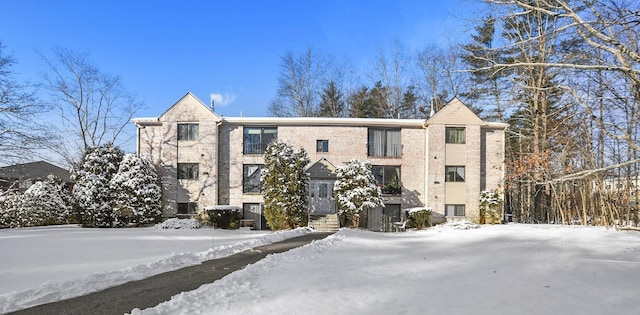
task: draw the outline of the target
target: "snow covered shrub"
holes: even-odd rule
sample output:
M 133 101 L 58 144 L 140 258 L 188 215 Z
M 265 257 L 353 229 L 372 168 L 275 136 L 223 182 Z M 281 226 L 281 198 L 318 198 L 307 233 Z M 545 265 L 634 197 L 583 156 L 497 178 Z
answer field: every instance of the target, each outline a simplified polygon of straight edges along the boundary
M 381 191 L 371 171 L 371 164 L 368 162 L 363 162 L 353 159 L 344 166 L 336 169 L 337 177 L 333 190 L 337 203 L 340 214 L 346 214 L 353 217 L 355 222 L 353 222 L 355 227 L 359 227 L 359 217 L 361 212 L 381 206 L 384 206 L 381 196 Z
M 425 225 L 426 224 L 430 226 L 431 224 L 430 220 L 431 216 L 431 210 L 429 210 L 425 208 L 413 208 L 409 210 L 409 217 L 412 224 L 412 225 L 418 229 L 422 229 Z
M 22 202 L 21 194 L 14 192 L 4 193 L 4 194 L 0 196 L 0 228 L 15 228 L 25 226 L 28 224 L 28 218 L 25 214 L 21 212 L 21 200 Z
M 114 226 L 138 225 L 145 224 L 154 223 L 158 221 L 162 215 L 161 204 L 161 193 L 160 180 L 155 168 L 149 156 L 143 156 L 139 157 L 135 154 L 126 154 L 120 163 L 118 171 L 111 179 L 109 184 L 112 196 L 112 200 L 114 221 Z
M 158 229 L 198 229 L 202 226 L 197 220 L 193 219 L 184 219 L 172 218 L 157 224 L 152 227 Z
M 109 227 L 113 226 L 115 217 L 111 202 L 112 193 L 110 187 L 110 182 L 114 174 L 118 171 L 120 163 L 124 154 L 120 149 L 110 144 L 100 147 L 91 147 L 85 153 L 80 164 L 72 170 L 72 180 L 76 181 L 72 194 L 74 209 L 78 217 L 78 221 L 84 226 L 89 227 Z
M 444 224 L 438 226 L 441 228 L 457 230 L 462 230 L 475 229 L 480 227 L 480 226 L 470 221 L 466 220 L 453 220 L 455 221 L 450 221 Z
M 38 181 L 29 187 L 22 196 L 22 211 L 29 216 L 31 225 L 41 225 L 64 224 L 69 223 L 72 219 L 72 213 L 69 201 L 69 194 L 65 184 L 58 176 L 53 175 L 49 175 L 45 181 Z
M 501 223 L 501 213 L 502 201 L 498 192 L 485 190 L 480 193 L 480 215 L 484 222 L 488 224 L 497 224 Z
M 268 145 L 264 154 L 265 165 L 260 176 L 264 186 L 263 195 L 265 204 L 264 213 L 267 223 L 272 230 L 278 230 L 307 225 L 308 191 L 309 174 L 305 170 L 306 165 L 310 162 L 307 152 L 303 149 L 294 150 L 290 145 L 280 142 L 273 142 Z

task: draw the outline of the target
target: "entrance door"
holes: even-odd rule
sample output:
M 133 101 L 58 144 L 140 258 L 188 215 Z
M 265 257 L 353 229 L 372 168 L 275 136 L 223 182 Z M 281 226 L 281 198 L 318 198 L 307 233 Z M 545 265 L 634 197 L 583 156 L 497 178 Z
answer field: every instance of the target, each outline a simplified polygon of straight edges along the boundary
M 311 180 L 309 186 L 309 190 L 310 210 L 311 214 L 316 215 L 320 215 L 331 214 L 336 213 L 336 203 L 333 197 L 333 188 L 334 180 Z
M 261 229 L 266 228 L 266 220 L 262 212 L 261 204 L 257 203 L 243 203 L 243 219 L 254 220 L 252 229 L 263 230 Z

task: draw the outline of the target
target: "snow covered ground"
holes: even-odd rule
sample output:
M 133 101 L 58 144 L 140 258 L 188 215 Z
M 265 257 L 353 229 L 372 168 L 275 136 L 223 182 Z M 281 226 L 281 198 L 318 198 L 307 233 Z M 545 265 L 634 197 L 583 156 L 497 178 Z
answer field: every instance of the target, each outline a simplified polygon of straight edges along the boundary
M 539 225 L 507 225 L 503 226 L 483 226 L 479 229 L 463 230 L 440 228 L 402 233 L 378 233 L 355 230 L 343 230 L 327 239 L 278 255 L 274 255 L 211 284 L 205 285 L 195 291 L 183 293 L 152 309 L 134 310 L 132 314 L 636 314 L 640 314 L 640 233 L 608 231 L 604 229 Z
M 307 233 L 307 228 L 277 233 L 266 231 L 234 231 L 208 228 L 192 229 L 165 229 L 143 228 L 117 229 L 97 229 L 83 228 L 71 225 L 13 229 L 0 229 L 0 313 L 82 295 L 131 281 L 141 279 L 164 272 L 200 263 L 205 260 L 223 257 L 245 250 Z
M 381 233 L 344 229 L 328 238 L 282 254 L 273 255 L 197 290 L 176 295 L 172 300 L 146 310 L 132 310 L 133 314 L 409 314 L 640 314 L 640 233 L 608 230 L 601 228 L 511 224 L 464 230 L 442 227 L 403 233 Z M 0 230 L 0 314 L 5 303 L 19 304 L 33 292 L 56 294 L 66 277 L 80 288 L 89 287 L 81 280 L 97 280 L 91 276 L 73 274 L 73 269 L 90 270 L 103 273 L 103 279 L 118 276 L 126 280 L 137 268 L 150 269 L 153 260 L 174 266 L 185 256 L 192 263 L 211 253 L 211 229 L 187 230 L 121 229 L 117 230 L 83 229 L 67 226 L 56 228 L 41 228 L 14 230 Z M 285 235 L 216 230 L 216 253 L 218 246 L 252 242 L 265 238 L 285 238 Z M 41 275 L 60 273 L 59 278 L 44 286 L 27 279 L 31 270 Z M 129 252 L 145 252 L 162 246 L 167 251 L 136 257 Z M 3 293 L 32 286 L 36 288 L 21 292 Z M 91 248 L 99 258 L 81 252 Z M 70 234 L 61 239 L 55 234 Z M 290 233 L 305 233 L 299 230 Z

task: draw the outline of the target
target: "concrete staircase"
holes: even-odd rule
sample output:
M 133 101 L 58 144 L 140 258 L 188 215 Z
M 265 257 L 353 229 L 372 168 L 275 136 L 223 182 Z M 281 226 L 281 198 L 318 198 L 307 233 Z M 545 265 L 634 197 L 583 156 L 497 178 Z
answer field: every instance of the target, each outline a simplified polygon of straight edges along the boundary
M 337 214 L 327 214 L 325 215 L 311 215 L 309 219 L 309 226 L 317 231 L 326 232 L 334 232 L 339 230 L 340 226 L 339 220 Z

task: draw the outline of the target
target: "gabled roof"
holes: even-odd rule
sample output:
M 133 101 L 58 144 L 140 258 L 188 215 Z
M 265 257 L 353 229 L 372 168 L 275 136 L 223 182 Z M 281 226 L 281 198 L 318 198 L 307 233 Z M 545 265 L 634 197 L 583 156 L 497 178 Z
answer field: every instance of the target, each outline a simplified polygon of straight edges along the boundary
M 214 113 L 211 108 L 206 105 L 190 92 L 188 92 L 174 104 L 162 114 L 158 117 L 157 121 L 220 121 L 221 117 Z
M 310 179 L 336 179 L 336 172 L 335 174 L 336 169 L 335 165 L 325 158 L 323 157 L 308 168 L 307 171 L 310 175 Z
M 0 167 L 0 178 L 12 180 L 16 180 L 31 179 L 32 181 L 43 180 L 49 175 L 53 174 L 58 176 L 65 182 L 71 182 L 69 171 L 44 161 L 38 161 L 29 163 L 19 164 L 4 167 Z
M 450 101 L 439 111 L 427 120 L 427 125 L 437 124 L 442 125 L 483 125 L 486 123 L 481 119 L 461 101 L 456 97 L 455 97 Z

